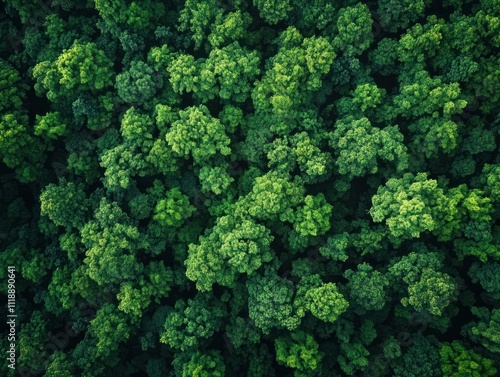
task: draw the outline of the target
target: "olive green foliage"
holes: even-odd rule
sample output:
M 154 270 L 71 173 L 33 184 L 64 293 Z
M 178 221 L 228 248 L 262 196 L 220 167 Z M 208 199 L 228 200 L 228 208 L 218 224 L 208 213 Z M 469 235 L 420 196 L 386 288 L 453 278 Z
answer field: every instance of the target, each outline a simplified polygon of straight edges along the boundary
M 199 352 L 196 352 L 186 361 L 182 358 L 183 354 L 174 360 L 175 371 L 177 376 L 207 377 L 211 376 L 218 377 L 223 377 L 225 374 L 225 366 L 222 358 L 219 353 L 211 352 L 207 354 L 203 354 Z
M 215 331 L 219 330 L 222 324 L 222 319 L 225 314 L 225 308 L 222 303 L 209 294 L 198 293 L 196 297 L 192 300 L 188 300 L 187 303 L 181 300 L 177 301 L 174 310 L 170 311 L 165 320 L 164 328 L 160 339 L 162 343 L 166 343 L 171 347 L 184 351 L 197 346 L 202 339 L 211 337 Z
M 254 0 L 253 2 L 259 10 L 261 18 L 267 22 L 271 24 L 275 24 L 280 21 L 286 19 L 288 11 L 292 10 L 288 0 L 283 1 L 275 0 Z
M 231 286 L 235 281 L 238 273 L 245 273 L 250 274 L 259 268 L 263 262 L 269 262 L 272 258 L 270 244 L 273 239 L 268 229 L 250 219 L 243 219 L 231 216 L 219 217 L 213 229 L 206 235 L 200 238 L 200 245 L 190 244 L 189 249 L 189 255 L 186 261 L 186 276 L 190 279 L 197 282 L 198 289 L 204 291 L 210 289 L 213 283 L 217 282 L 222 285 Z
M 294 314 L 292 299 L 293 293 L 293 285 L 290 281 L 283 279 L 276 275 L 276 272 L 266 268 L 265 276 L 261 277 L 254 275 L 247 280 L 249 315 L 257 327 L 261 329 L 264 334 L 268 334 L 272 328 L 286 328 L 291 330 L 296 329 L 301 320 Z
M 166 135 L 166 139 L 170 147 L 178 156 L 187 158 L 191 155 L 195 162 L 200 163 L 217 154 L 228 155 L 232 152 L 229 146 L 230 141 L 224 131 L 224 128 L 218 119 L 211 116 L 207 107 L 203 105 L 199 107 L 191 107 L 185 110 L 180 110 L 179 115 L 180 119 L 172 123 L 170 130 Z
M 58 97 L 63 96 L 72 95 L 84 91 L 95 93 L 111 85 L 114 74 L 112 70 L 112 62 L 106 55 L 103 50 L 99 49 L 94 43 L 89 43 L 81 44 L 76 41 L 69 49 L 62 51 L 55 61 L 42 61 L 33 68 L 33 75 L 37 82 L 34 88 L 40 93 L 45 93 L 48 99 L 52 101 L 56 101 Z
M 359 264 L 356 272 L 352 270 L 347 270 L 343 275 L 350 281 L 347 285 L 350 291 L 350 296 L 356 304 L 365 310 L 381 310 L 387 301 L 386 288 L 389 284 L 389 280 L 381 273 L 375 270 L 369 265 L 367 263 Z
M 440 347 L 441 367 L 444 376 L 456 377 L 465 376 L 477 377 L 488 376 L 495 376 L 497 371 L 493 365 L 493 361 L 485 358 L 473 351 L 465 348 L 458 341 L 454 341 L 450 344 L 442 343 Z
M 181 226 L 185 219 L 191 216 L 196 210 L 189 202 L 189 198 L 181 193 L 179 187 L 169 190 L 166 195 L 166 198 L 159 201 L 156 207 L 153 219 L 165 226 L 172 226 L 176 227 Z
M 381 130 L 371 126 L 370 121 L 366 118 L 362 118 L 357 120 L 350 117 L 336 123 L 330 144 L 335 150 L 337 155 L 335 160 L 339 173 L 347 175 L 350 177 L 363 176 L 369 173 L 377 173 L 378 169 L 377 158 L 389 161 L 394 161 L 397 170 L 402 171 L 408 167 L 408 158 L 406 148 L 403 143 L 403 136 L 399 131 L 397 127 L 387 127 Z
M 394 377 L 497 376 L 500 369 L 500 82 L 500 8 L 498 0 L 174 0 L 3 0 L 0 22 L 0 273 L 4 294 L 8 294 L 9 266 L 15 266 L 16 371 L 3 361 L 0 376 L 91 377 L 223 377 L 227 376 L 268 377 Z M 4 357 L 10 348 L 9 326 L 3 326 L 0 344 Z
M 315 342 L 313 337 L 306 333 L 300 331 L 290 333 L 290 338 L 279 338 L 275 340 L 276 352 L 276 356 L 278 363 L 283 364 L 296 370 L 294 374 L 296 376 L 309 376 L 313 372 L 319 373 L 321 369 L 321 364 L 320 364 L 323 354 L 318 350 L 319 344 Z
M 349 306 L 348 302 L 339 291 L 334 283 L 323 283 L 318 275 L 311 275 L 302 279 L 298 287 L 295 303 L 298 313 L 304 315 L 306 310 L 319 319 L 325 322 L 335 322 L 341 314 L 345 312 Z

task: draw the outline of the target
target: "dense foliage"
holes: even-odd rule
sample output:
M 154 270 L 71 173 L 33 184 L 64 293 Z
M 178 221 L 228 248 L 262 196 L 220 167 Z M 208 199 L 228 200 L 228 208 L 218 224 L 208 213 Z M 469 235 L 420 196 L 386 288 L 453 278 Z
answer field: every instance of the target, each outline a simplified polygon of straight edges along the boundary
M 496 0 L 380 0 L 376 1 L 334 0 L 2 0 L 0 19 L 0 271 L 3 300 L 7 302 L 7 266 L 16 266 L 17 370 L 10 369 L 5 359 L 0 368 L 1 376 L 88 377 L 115 376 L 183 377 L 242 376 L 311 376 L 481 377 L 498 375 L 500 368 L 500 95 L 500 2 Z M 2 332 L 2 356 L 10 343 Z

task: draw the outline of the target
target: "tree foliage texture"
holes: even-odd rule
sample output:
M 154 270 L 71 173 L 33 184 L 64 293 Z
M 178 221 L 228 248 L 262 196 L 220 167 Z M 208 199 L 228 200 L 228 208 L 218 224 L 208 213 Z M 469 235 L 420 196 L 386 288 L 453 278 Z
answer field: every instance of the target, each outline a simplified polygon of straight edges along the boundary
M 8 290 L 8 266 L 16 267 L 16 371 L 3 361 L 0 376 L 76 377 L 141 376 L 157 377 L 294 376 L 492 377 L 500 374 L 500 7 L 498 0 L 174 0 L 1 0 L 0 37 L 0 268 L 4 295 Z M 0 344 L 4 357 L 10 348 L 8 328 L 3 327 Z

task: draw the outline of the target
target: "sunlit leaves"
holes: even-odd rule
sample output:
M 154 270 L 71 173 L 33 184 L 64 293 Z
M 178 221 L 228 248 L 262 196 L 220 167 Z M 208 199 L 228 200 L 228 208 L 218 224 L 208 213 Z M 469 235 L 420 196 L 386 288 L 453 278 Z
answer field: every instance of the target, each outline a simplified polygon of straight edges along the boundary
M 203 105 L 198 107 L 192 107 L 179 111 L 180 119 L 174 122 L 170 130 L 166 136 L 166 140 L 176 154 L 187 158 L 190 154 L 196 162 L 202 162 L 218 153 L 225 155 L 230 154 L 229 139 L 226 135 L 223 127 L 218 119 L 211 116 L 207 108 Z
M 169 226 L 178 227 L 197 210 L 189 202 L 188 197 L 183 194 L 178 187 L 176 187 L 168 191 L 165 199 L 160 200 L 156 206 L 155 212 L 153 219 L 157 221 L 164 226 Z

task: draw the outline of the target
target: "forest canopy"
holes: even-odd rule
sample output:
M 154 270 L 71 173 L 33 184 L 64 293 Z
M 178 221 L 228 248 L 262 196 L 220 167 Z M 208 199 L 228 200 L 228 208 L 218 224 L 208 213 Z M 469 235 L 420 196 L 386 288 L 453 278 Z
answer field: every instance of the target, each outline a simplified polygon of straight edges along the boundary
M 427 377 L 486 377 L 500 374 L 500 4 L 499 0 L 388 0 L 368 1 L 346 0 L 1 0 L 0 21 L 0 268 L 3 304 L 7 309 L 9 276 L 15 275 L 15 337 L 4 328 L 0 342 L 3 356 L 15 344 L 15 365 L 3 358 L 1 376 L 86 377 L 362 376 Z

